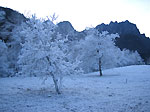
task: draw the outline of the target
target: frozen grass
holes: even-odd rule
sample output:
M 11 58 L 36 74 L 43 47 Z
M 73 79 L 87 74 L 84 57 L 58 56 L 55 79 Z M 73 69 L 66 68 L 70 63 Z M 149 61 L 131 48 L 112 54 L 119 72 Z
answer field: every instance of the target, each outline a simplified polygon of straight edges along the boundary
M 104 72 L 104 76 L 100 77 L 98 72 L 88 74 L 80 75 L 69 77 L 65 77 L 63 81 L 62 94 L 60 95 L 56 95 L 51 78 L 46 81 L 44 85 L 42 84 L 42 80 L 37 77 L 31 77 L 23 78 L 19 77 L 7 78 L 0 78 L 0 112 L 150 112 L 150 66 L 146 65 L 134 66 L 123 67 L 106 70 Z

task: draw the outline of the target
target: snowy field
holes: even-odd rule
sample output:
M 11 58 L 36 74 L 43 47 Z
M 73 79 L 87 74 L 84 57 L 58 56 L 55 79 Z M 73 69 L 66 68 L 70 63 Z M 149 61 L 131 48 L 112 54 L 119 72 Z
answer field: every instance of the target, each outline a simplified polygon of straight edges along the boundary
M 150 66 L 146 65 L 138 66 L 131 66 L 106 70 L 104 72 L 104 76 L 100 77 L 98 72 L 83 75 L 79 75 L 71 77 L 64 77 L 62 91 L 62 95 L 56 95 L 54 87 L 50 77 L 43 85 L 41 79 L 34 77 L 20 78 L 22 77 L 4 78 L 0 78 L 0 112 L 150 112 Z

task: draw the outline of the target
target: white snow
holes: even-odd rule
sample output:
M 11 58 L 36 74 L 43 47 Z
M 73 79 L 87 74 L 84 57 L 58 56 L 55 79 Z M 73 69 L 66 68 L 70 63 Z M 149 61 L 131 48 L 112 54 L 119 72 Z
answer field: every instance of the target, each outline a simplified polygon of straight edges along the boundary
M 24 78 L 22 77 L 4 78 L 0 78 L 0 112 L 150 112 L 150 65 L 135 65 L 137 66 L 132 66 L 116 68 L 107 70 L 104 70 L 104 76 L 100 77 L 98 72 L 88 74 L 73 76 L 71 78 L 66 76 L 63 81 L 62 94 L 56 96 L 54 87 L 50 78 L 44 83 L 46 84 L 41 84 L 42 80 L 37 77 L 28 77 Z

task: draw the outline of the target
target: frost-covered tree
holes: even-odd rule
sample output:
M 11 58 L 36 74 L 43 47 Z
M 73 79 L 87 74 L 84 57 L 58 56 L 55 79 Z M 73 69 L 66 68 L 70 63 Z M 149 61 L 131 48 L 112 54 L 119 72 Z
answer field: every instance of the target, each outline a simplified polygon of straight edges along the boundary
M 7 63 L 9 67 L 10 70 L 11 68 L 11 72 L 9 72 L 8 76 L 13 76 L 17 71 L 17 60 L 18 54 L 20 51 L 21 46 L 20 45 L 21 41 L 17 39 L 21 38 L 19 37 L 21 36 L 17 35 L 17 25 L 18 27 L 21 23 L 22 22 L 26 20 L 25 17 L 17 12 L 10 9 L 5 8 L 1 7 L 0 8 L 0 39 L 2 39 L 5 43 L 7 48 L 6 52 L 7 50 L 7 55 L 5 56 L 7 59 L 9 63 Z
M 138 64 L 142 63 L 142 59 L 137 52 L 129 52 L 129 50 L 125 50 L 121 51 L 116 45 L 115 47 L 115 42 L 114 42 L 116 37 L 120 37 L 119 36 L 118 34 L 109 34 L 107 31 L 100 33 L 95 29 L 91 29 L 87 32 L 87 37 L 86 35 L 85 39 L 81 40 L 78 45 L 76 45 L 74 50 L 73 51 L 74 56 L 79 58 L 82 62 L 80 65 L 81 67 L 86 73 L 100 70 L 100 75 L 102 75 L 101 70 L 102 69 L 117 67 L 122 66 L 134 64 Z M 78 55 L 76 54 L 80 54 L 80 56 Z
M 137 51 L 131 51 L 127 49 L 123 49 L 122 51 L 118 53 L 116 57 L 117 57 L 118 61 L 118 66 L 122 66 L 135 65 L 144 64 L 144 60 L 143 60 Z
M 81 44 L 84 54 L 82 60 L 83 58 L 82 62 L 83 60 L 83 65 L 82 65 L 85 71 L 89 72 L 93 69 L 95 71 L 99 69 L 100 73 L 100 77 L 102 74 L 102 67 L 109 65 L 110 65 L 109 63 L 110 61 L 104 61 L 106 60 L 111 60 L 111 54 L 112 56 L 111 51 L 113 54 L 113 50 L 115 47 L 115 45 L 113 40 L 117 37 L 119 36 L 116 34 L 108 34 L 108 32 L 104 32 L 100 33 L 96 30 L 94 29 L 90 29 L 88 33 L 88 36 L 84 38 L 86 39 L 82 41 Z M 104 59 L 105 57 L 105 60 Z
M 7 50 L 8 52 L 8 48 L 6 44 L 1 40 L 0 41 L 0 77 L 5 77 L 10 75 L 11 73 L 11 69 L 9 67 L 9 62 L 7 57 L 8 53 Z
M 10 40 L 11 41 L 7 43 L 8 49 L 7 51 L 9 55 L 8 54 L 8 59 L 10 63 L 10 69 L 11 67 L 13 71 L 11 75 L 15 75 L 16 72 L 17 74 L 18 70 L 18 63 L 17 65 L 18 57 L 20 52 L 22 47 L 21 48 L 21 43 L 25 42 L 24 41 L 24 36 L 20 34 L 20 31 L 24 29 L 20 26 L 18 26 L 14 28 L 11 34 L 12 34 Z M 23 22 L 22 24 L 24 24 Z
M 65 44 L 68 40 L 60 35 L 59 33 L 55 32 L 55 28 L 56 26 L 50 20 L 44 21 L 37 19 L 34 17 L 33 17 L 26 23 L 22 24 L 23 29 L 20 31 L 20 35 L 24 36 L 25 40 L 25 41 L 22 45 L 21 54 L 20 52 L 19 58 L 18 65 L 19 63 L 20 70 L 19 74 L 21 74 L 31 76 L 43 76 L 47 78 L 48 76 L 52 76 L 52 77 L 55 87 L 57 93 L 60 94 L 60 88 L 59 83 L 60 83 L 63 76 L 69 74 L 77 73 L 79 69 L 77 69 L 78 62 L 77 61 L 73 63 L 69 62 L 68 57 L 67 59 L 68 49 L 66 44 Z

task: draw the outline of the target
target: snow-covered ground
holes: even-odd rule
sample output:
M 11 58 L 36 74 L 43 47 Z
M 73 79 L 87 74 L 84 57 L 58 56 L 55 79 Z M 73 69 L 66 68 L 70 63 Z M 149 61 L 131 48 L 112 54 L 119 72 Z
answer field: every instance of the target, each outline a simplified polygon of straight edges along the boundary
M 6 78 L 0 78 L 0 112 L 150 112 L 150 66 L 146 65 L 138 66 L 132 66 L 110 69 L 104 71 L 104 76 L 100 77 L 98 72 L 83 75 L 79 75 L 71 77 L 65 77 L 63 81 L 62 94 L 56 96 L 54 88 L 50 77 L 45 83 L 46 84 L 41 84 L 42 80 L 36 77 L 30 77 L 24 78 L 20 77 Z

